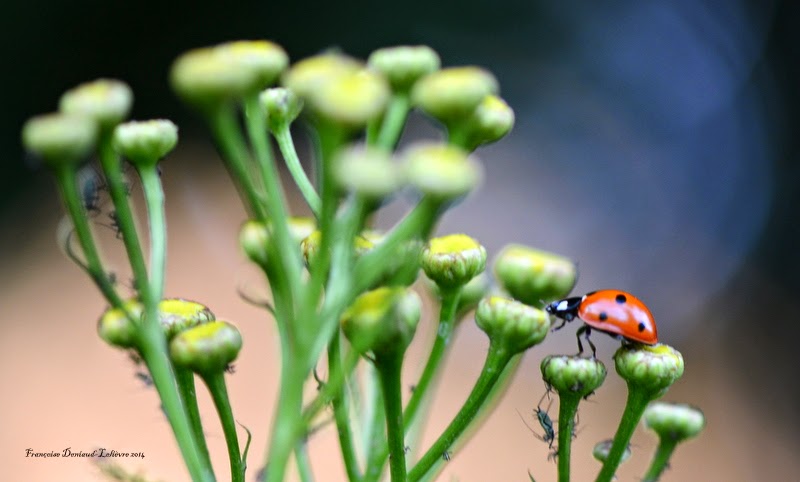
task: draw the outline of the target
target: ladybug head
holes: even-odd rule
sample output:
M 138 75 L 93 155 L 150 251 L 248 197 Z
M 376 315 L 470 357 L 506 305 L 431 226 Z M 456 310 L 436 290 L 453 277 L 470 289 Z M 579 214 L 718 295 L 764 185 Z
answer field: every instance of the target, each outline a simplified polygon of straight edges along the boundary
M 570 321 L 576 317 L 578 308 L 582 299 L 581 297 L 574 297 L 555 301 L 545 306 L 545 311 L 550 314 L 565 320 Z

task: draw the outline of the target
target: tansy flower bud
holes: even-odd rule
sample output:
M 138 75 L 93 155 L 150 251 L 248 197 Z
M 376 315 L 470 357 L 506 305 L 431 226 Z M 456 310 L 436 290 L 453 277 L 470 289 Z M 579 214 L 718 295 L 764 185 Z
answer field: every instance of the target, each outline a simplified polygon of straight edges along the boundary
M 143 311 L 143 307 L 139 301 L 134 298 L 124 302 L 124 309 L 114 308 L 110 308 L 104 312 L 98 322 L 97 330 L 100 337 L 110 345 L 119 347 L 125 349 L 132 348 L 136 348 L 138 344 L 137 337 L 138 328 L 136 323 L 127 317 L 126 310 L 137 321 L 141 318 Z
M 142 167 L 153 166 L 175 148 L 178 140 L 178 128 L 171 120 L 159 119 L 146 121 L 133 121 L 118 125 L 115 129 L 113 140 L 115 149 L 135 165 Z
M 470 115 L 487 95 L 496 93 L 498 89 L 497 81 L 492 74 L 481 68 L 469 66 L 448 68 L 429 74 L 418 81 L 412 91 L 412 102 L 428 114 L 446 124 Z
M 307 237 L 301 243 L 301 249 L 306 266 L 311 269 L 315 263 L 321 247 L 322 234 L 320 230 L 316 230 Z M 356 256 L 360 256 L 370 250 L 374 247 L 373 243 L 361 236 L 356 236 L 353 241 L 353 248 Z
M 495 95 L 488 95 L 481 102 L 472 114 L 469 119 L 462 124 L 465 131 L 466 138 L 466 142 L 470 149 L 474 149 L 480 145 L 495 142 L 508 134 L 514 125 L 515 117 L 513 110 L 508 106 L 504 100 Z
M 577 278 L 577 271 L 573 262 L 567 258 L 557 255 L 519 245 L 509 245 L 502 250 L 494 264 L 494 272 L 497 279 L 505 290 L 514 298 L 524 303 L 539 307 L 546 301 L 563 298 L 572 290 Z
M 422 250 L 421 262 L 422 268 L 427 276 L 443 289 L 451 289 L 460 287 L 466 284 L 485 269 L 487 254 L 485 248 L 472 238 L 464 234 L 455 234 L 431 239 L 427 246 Z
M 371 71 L 363 69 L 354 72 L 336 76 L 331 78 L 308 96 L 308 104 L 320 117 L 346 128 L 355 129 L 361 128 L 368 122 L 382 114 L 388 102 L 390 93 L 388 85 L 382 77 Z
M 225 321 L 212 321 L 183 331 L 174 337 L 170 343 L 170 356 L 175 365 L 186 368 L 200 374 L 212 374 L 223 370 L 236 359 L 242 346 L 242 338 L 238 329 L 232 324 Z
M 298 117 L 303 107 L 303 103 L 294 92 L 286 88 L 276 87 L 263 91 L 259 96 L 259 100 L 263 109 L 266 113 L 269 127 L 272 132 L 275 132 L 283 126 L 290 124 Z
M 543 341 L 550 327 L 550 322 L 547 314 L 543 311 L 523 304 L 516 301 L 499 297 L 491 297 L 481 300 L 475 313 L 477 325 L 489 336 L 492 343 L 498 343 L 511 353 L 521 352 Z
M 311 96 L 318 90 L 333 79 L 338 77 L 355 73 L 362 68 L 361 63 L 349 57 L 339 54 L 323 54 L 304 59 L 294 64 L 285 74 L 281 83 L 301 98 L 307 98 Z
M 61 97 L 59 105 L 60 111 L 69 114 L 78 114 L 90 117 L 97 122 L 101 128 L 109 128 L 123 121 L 129 114 L 133 101 L 133 94 L 129 86 L 122 81 L 111 79 L 99 79 L 94 81 L 85 83 L 67 91 Z
M 595 459 L 601 462 L 605 462 L 613 444 L 613 439 L 609 439 L 597 443 L 594 447 L 592 452 Z M 624 449 L 620 463 L 624 462 L 630 458 L 631 454 L 630 445 Z
M 583 398 L 588 396 L 601 386 L 606 377 L 607 371 L 603 363 L 594 358 L 583 358 L 578 356 L 552 355 L 544 358 L 541 364 L 541 370 L 545 383 L 563 396 L 568 394 Z
M 378 71 L 386 77 L 394 91 L 405 93 L 411 88 L 418 79 L 439 69 L 441 63 L 438 54 L 428 46 L 399 46 L 379 49 L 369 55 L 368 66 L 372 69 Z
M 249 220 L 245 222 L 240 230 L 239 239 L 239 243 L 248 259 L 262 267 L 267 265 L 268 258 L 267 249 L 270 233 L 265 223 L 255 220 Z
M 85 160 L 94 148 L 97 138 L 97 124 L 87 116 L 72 114 L 54 113 L 34 117 L 28 120 L 23 127 L 22 134 L 22 140 L 26 149 L 40 157 L 49 167 L 54 168 L 64 164 L 77 164 Z
M 697 436 L 703 429 L 705 425 L 705 417 L 701 410 L 686 404 L 662 402 L 654 402 L 649 405 L 643 416 L 645 426 L 653 430 L 661 438 L 674 442 L 679 442 Z
M 399 186 L 401 180 L 399 170 L 389 154 L 380 149 L 358 146 L 343 150 L 334 160 L 333 169 L 333 176 L 337 183 L 344 189 L 355 193 L 369 200 L 377 201 L 393 193 Z
M 659 344 L 655 345 L 625 344 L 615 353 L 614 358 L 617 372 L 627 383 L 631 390 L 635 389 L 644 390 L 651 400 L 664 394 L 670 385 L 682 376 L 684 369 L 684 363 L 682 355 L 675 349 L 667 345 Z
M 369 351 L 379 353 L 403 351 L 410 343 L 413 337 L 420 317 L 421 303 L 417 294 L 410 289 L 394 287 L 384 287 L 361 294 L 342 315 L 341 324 L 344 334 L 357 350 L 363 353 Z
M 309 217 L 290 217 L 288 220 L 289 231 L 294 241 L 300 246 L 301 241 L 310 235 L 317 229 L 316 220 Z
M 241 69 L 252 73 L 255 79 L 255 88 L 259 89 L 274 83 L 287 67 L 289 62 L 288 56 L 282 47 L 272 42 L 264 40 L 239 40 L 220 44 L 213 48 L 217 54 L 231 59 Z
M 421 143 L 408 148 L 404 154 L 405 162 L 405 170 L 407 181 L 424 194 L 434 197 L 440 200 L 445 201 L 463 196 L 477 186 L 482 176 L 482 170 L 479 164 L 462 149 L 444 144 L 426 143 Z
M 170 298 L 161 300 L 158 305 L 159 318 L 162 327 L 168 339 L 185 330 L 201 324 L 210 322 L 215 320 L 215 316 L 208 307 L 200 303 L 178 298 Z

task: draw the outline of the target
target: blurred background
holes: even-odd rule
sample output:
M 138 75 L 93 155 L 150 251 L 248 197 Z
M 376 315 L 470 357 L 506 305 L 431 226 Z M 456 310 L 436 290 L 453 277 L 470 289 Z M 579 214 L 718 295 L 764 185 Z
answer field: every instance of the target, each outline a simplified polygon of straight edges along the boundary
M 168 295 L 198 299 L 242 327 L 246 345 L 230 384 L 236 417 L 254 432 L 250 477 L 260 468 L 277 384 L 277 343 L 268 318 L 238 298 L 237 286 L 256 293 L 263 288 L 238 251 L 235 238 L 244 214 L 198 118 L 177 102 L 166 83 L 170 62 L 184 50 L 232 39 L 268 38 L 283 45 L 294 60 L 334 46 L 362 59 L 379 46 L 427 43 L 440 53 L 445 65 L 475 64 L 490 68 L 500 80 L 502 95 L 517 112 L 517 126 L 506 140 L 478 151 L 486 166 L 485 186 L 446 216 L 438 233 L 469 232 L 495 254 L 506 242 L 524 243 L 570 256 L 579 263 L 580 279 L 575 294 L 609 286 L 631 291 L 648 303 L 658 322 L 660 338 L 685 354 L 687 372 L 665 398 L 701 406 L 709 421 L 705 433 L 678 451 L 664 480 L 797 480 L 799 443 L 797 363 L 800 224 L 798 220 L 800 123 L 800 6 L 789 0 L 559 2 L 466 0 L 457 3 L 414 0 L 378 5 L 372 2 L 190 2 L 124 1 L 10 2 L 0 20 L 4 63 L 0 120 L 0 300 L 4 315 L 0 322 L 0 480 L 104 480 L 88 459 L 25 459 L 25 451 L 107 448 L 146 452 L 145 460 L 123 459 L 122 465 L 157 480 L 187 480 L 154 393 L 135 378 L 133 364 L 95 338 L 95 321 L 105 305 L 86 277 L 62 255 L 54 237 L 62 212 L 49 175 L 28 163 L 18 143 L 20 127 L 28 116 L 53 110 L 62 91 L 97 76 L 125 79 L 135 90 L 134 118 L 170 117 L 181 127 L 181 146 L 164 166 L 170 235 Z M 547 447 L 530 434 L 517 412 L 527 419 L 544 391 L 537 366 L 544 354 L 575 351 L 572 330 L 563 330 L 527 355 L 511 391 L 481 432 L 449 462 L 442 479 L 468 482 L 528 480 L 528 469 L 539 480 L 554 480 L 555 464 L 546 460 Z M 431 442 L 460 406 L 480 368 L 487 344 L 482 333 L 466 323 L 458 337 L 423 445 Z M 573 464 L 576 480 L 591 480 L 599 466 L 588 454 L 595 442 L 612 436 L 624 404 L 624 385 L 612 374 L 592 402 L 583 405 Z M 318 481 L 343 480 L 333 431 L 324 431 L 310 442 Z M 620 469 L 619 480 L 640 480 L 656 441 L 643 431 L 634 438 L 634 458 Z M 125 261 L 111 231 L 98 225 L 108 258 L 125 280 Z M 426 119 L 414 115 L 403 141 L 440 135 Z M 220 475 L 226 472 L 222 431 L 209 422 L 208 433 Z M 616 341 L 597 335 L 598 355 L 611 368 Z M 379 221 L 389 227 L 407 206 L 399 199 Z M 406 366 L 409 384 L 421 368 L 413 355 Z M 423 353 L 431 334 L 421 335 L 412 353 Z

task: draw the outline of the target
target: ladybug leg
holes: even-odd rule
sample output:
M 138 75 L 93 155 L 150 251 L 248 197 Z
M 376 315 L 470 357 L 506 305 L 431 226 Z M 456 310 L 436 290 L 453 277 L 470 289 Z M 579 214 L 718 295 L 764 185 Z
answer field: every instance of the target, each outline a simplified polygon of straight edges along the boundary
M 579 348 L 578 357 L 583 353 L 583 346 L 581 342 L 581 336 L 584 336 L 590 347 L 592 351 L 592 358 L 596 358 L 596 348 L 590 338 L 591 329 L 588 325 L 584 325 L 576 331 L 576 336 Z
M 566 324 L 574 319 L 574 317 L 571 313 L 567 313 L 563 318 L 560 318 L 560 324 L 552 329 L 551 332 L 555 332 L 559 330 L 565 326 Z

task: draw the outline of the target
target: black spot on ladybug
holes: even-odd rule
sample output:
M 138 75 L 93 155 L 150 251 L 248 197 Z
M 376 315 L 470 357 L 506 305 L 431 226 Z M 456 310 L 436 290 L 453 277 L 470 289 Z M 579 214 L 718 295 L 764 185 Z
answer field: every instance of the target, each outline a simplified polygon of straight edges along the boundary
M 639 332 L 643 332 L 645 330 L 646 326 L 643 322 L 640 322 L 638 325 L 638 330 Z
M 599 315 L 599 320 L 602 321 L 606 321 L 608 317 L 607 313 L 605 312 L 601 312 Z
M 616 302 L 619 304 L 624 304 L 627 300 L 626 296 L 623 294 L 617 294 L 615 298 Z

